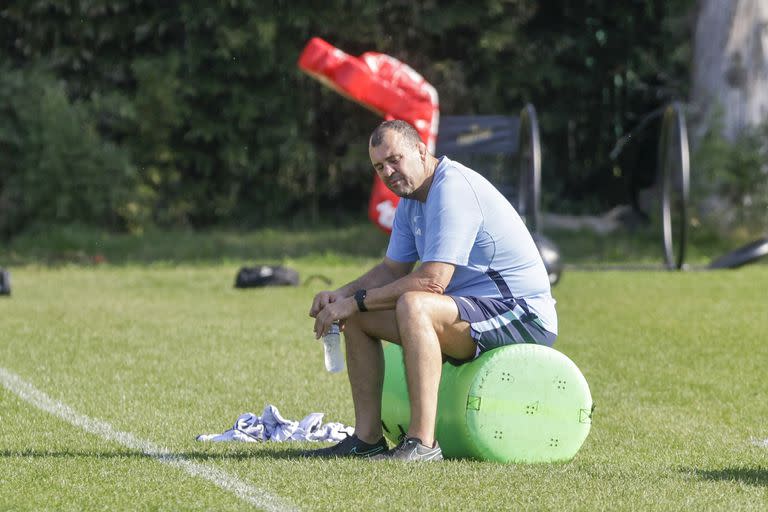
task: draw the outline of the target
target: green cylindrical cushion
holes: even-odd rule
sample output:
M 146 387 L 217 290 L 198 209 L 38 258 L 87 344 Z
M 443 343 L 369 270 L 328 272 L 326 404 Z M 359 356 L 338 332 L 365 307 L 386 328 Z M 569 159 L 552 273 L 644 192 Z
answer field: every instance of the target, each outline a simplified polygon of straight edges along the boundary
M 531 344 L 516 344 L 502 347 L 486 352 L 474 361 L 457 366 L 449 363 L 443 364 L 439 392 L 436 436 L 446 457 L 462 457 L 503 462 L 547 462 L 566 461 L 573 458 L 588 435 L 591 425 L 592 400 L 588 385 L 581 372 L 567 356 L 552 348 Z M 386 342 L 384 349 L 386 368 L 382 401 L 382 420 L 387 438 L 396 443 L 400 434 L 407 432 L 410 421 L 410 407 L 401 347 Z

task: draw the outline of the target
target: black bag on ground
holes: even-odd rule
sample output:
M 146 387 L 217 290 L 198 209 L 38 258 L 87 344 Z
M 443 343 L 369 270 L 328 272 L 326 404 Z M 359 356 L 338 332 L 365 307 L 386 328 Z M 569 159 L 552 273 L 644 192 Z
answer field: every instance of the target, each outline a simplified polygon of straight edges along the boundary
M 11 288 L 10 275 L 7 271 L 0 268 L 0 295 L 11 295 Z
M 253 267 L 242 267 L 237 274 L 235 284 L 235 288 L 245 288 L 271 286 L 295 286 L 299 284 L 299 275 L 297 271 L 283 266 L 260 265 Z

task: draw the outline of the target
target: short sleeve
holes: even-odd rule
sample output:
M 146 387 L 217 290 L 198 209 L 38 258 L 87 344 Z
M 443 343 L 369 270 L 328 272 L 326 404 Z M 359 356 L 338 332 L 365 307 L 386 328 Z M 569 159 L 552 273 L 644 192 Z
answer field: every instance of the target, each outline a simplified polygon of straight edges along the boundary
M 443 262 L 463 266 L 468 264 L 470 255 L 483 221 L 481 209 L 473 190 L 461 174 L 455 173 L 444 177 L 430 193 L 426 207 L 426 221 L 428 226 L 422 260 Z
M 418 251 L 415 242 L 414 236 L 408 218 L 408 209 L 407 200 L 401 199 L 397 206 L 393 223 L 393 227 L 386 254 L 389 259 L 401 262 L 415 262 L 419 260 Z

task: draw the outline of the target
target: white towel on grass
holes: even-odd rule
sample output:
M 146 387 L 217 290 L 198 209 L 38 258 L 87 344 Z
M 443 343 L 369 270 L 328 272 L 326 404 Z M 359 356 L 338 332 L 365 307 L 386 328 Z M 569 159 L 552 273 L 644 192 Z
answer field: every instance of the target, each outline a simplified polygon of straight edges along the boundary
M 195 438 L 199 441 L 225 442 L 236 441 L 242 442 L 281 441 L 293 440 L 300 441 L 340 441 L 354 433 L 354 427 L 346 426 L 337 422 L 322 423 L 324 413 L 311 413 L 298 422 L 284 419 L 275 405 L 267 404 L 260 417 L 252 413 L 245 413 L 239 416 L 232 428 L 220 434 L 202 434 Z

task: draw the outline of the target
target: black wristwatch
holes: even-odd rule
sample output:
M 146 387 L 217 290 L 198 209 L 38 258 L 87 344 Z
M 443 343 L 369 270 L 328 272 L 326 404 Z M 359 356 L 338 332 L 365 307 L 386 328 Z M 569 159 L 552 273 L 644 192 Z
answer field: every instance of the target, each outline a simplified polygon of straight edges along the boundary
M 364 301 L 367 295 L 367 289 L 358 289 L 354 294 L 354 298 L 357 304 L 359 312 L 367 312 L 368 310 L 365 305 Z

